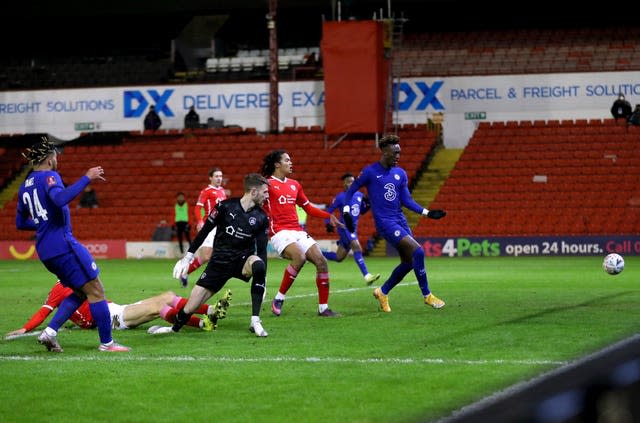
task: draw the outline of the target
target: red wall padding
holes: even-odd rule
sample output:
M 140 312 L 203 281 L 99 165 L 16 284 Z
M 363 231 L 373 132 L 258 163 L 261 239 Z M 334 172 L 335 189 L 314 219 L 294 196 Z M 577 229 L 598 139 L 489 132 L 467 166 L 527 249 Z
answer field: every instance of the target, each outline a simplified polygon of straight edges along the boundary
M 384 33 L 382 21 L 332 21 L 323 23 L 323 37 L 321 45 L 324 67 L 325 109 L 325 133 L 331 134 L 348 133 L 364 133 L 383 132 L 384 123 L 388 67 L 388 60 L 384 59 L 383 37 Z

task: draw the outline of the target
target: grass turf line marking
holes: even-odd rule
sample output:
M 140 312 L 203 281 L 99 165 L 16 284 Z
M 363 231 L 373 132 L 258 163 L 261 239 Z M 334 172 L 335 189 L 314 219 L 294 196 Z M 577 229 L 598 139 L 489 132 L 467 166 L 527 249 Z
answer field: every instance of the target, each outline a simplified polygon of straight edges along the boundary
M 371 286 L 354 288 L 341 289 L 337 290 L 331 290 L 330 293 L 331 295 L 336 294 L 349 293 L 361 291 L 365 290 L 372 291 L 375 286 Z M 291 299 L 303 298 L 312 297 L 317 297 L 317 291 L 307 294 L 287 295 L 285 301 Z M 410 286 L 418 284 L 417 280 L 412 282 L 403 282 L 395 286 Z M 242 303 L 234 303 L 235 305 L 242 306 L 251 305 L 251 302 L 246 302 Z
M 291 363 L 327 363 L 368 364 L 400 364 L 413 365 L 417 364 L 468 365 L 522 365 L 526 366 L 537 365 L 567 365 L 567 361 L 543 360 L 475 360 L 441 359 L 436 358 L 428 359 L 398 358 L 370 358 L 364 359 L 329 357 L 265 357 L 261 358 L 221 357 L 168 356 L 168 357 L 122 355 L 116 356 L 112 355 L 99 354 L 90 356 L 42 357 L 43 356 L 0 356 L 0 361 L 84 361 L 89 358 L 107 361 L 146 361 L 169 362 L 219 362 L 242 363 L 284 362 Z

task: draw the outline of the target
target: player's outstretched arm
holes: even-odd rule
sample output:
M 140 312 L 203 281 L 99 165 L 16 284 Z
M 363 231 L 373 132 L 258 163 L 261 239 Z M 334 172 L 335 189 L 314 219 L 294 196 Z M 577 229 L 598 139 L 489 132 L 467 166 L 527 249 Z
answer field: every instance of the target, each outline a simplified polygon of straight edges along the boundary
M 20 328 L 12 331 L 6 334 L 6 337 L 10 337 L 22 335 L 26 333 L 28 331 L 24 328 Z
M 345 226 L 335 215 L 331 214 L 330 219 L 330 224 L 334 226 L 335 227 L 345 228 Z
M 424 209 L 422 213 L 424 215 L 432 219 L 440 219 L 446 216 L 446 211 L 439 209 L 427 210 L 429 209 Z
M 97 166 L 92 168 L 91 168 L 87 171 L 85 175 L 92 181 L 96 179 L 100 179 L 104 181 L 105 180 L 104 175 L 104 171 L 102 167 L 101 166 Z

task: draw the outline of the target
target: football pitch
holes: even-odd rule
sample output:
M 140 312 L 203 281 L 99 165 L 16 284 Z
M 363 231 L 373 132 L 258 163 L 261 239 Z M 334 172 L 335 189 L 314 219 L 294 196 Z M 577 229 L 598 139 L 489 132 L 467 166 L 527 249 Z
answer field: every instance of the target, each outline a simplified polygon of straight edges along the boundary
M 249 285 L 234 279 L 226 285 L 234 292 L 228 315 L 213 333 L 186 327 L 178 334 L 150 336 L 145 330 L 152 325 L 167 323 L 160 319 L 133 330 L 113 332 L 115 340 L 132 348 L 130 353 L 99 353 L 97 330 L 64 329 L 58 336 L 65 353 L 49 353 L 30 336 L 0 341 L 0 367 L 3 380 L 3 399 L 0 403 L 0 422 L 177 422 L 395 422 L 436 421 L 475 401 L 563 366 L 637 332 L 640 327 L 640 258 L 627 256 L 625 271 L 613 277 L 602 270 L 602 257 L 452 258 L 426 258 L 431 290 L 448 304 L 439 311 L 424 305 L 413 272 L 389 294 L 391 313 L 382 313 L 351 258 L 341 263 L 330 262 L 331 292 L 330 307 L 344 315 L 340 318 L 318 318 L 314 266 L 307 263 L 289 292 L 280 318 L 271 314 L 270 305 L 288 261 L 270 258 L 262 322 L 270 336 L 260 339 L 248 331 L 250 311 Z M 192 274 L 187 290 L 171 277 L 174 260 L 111 260 L 98 262 L 108 298 L 123 305 L 170 290 L 187 297 L 196 278 Z M 23 325 L 41 305 L 55 280 L 38 261 L 0 261 L 0 332 L 4 334 Z M 385 279 L 398 262 L 397 258 L 366 258 L 369 270 Z

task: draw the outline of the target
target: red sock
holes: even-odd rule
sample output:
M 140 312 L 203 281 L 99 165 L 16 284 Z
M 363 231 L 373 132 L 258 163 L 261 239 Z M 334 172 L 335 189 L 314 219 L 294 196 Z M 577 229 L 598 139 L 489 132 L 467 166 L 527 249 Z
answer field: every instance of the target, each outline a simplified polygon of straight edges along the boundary
M 173 301 L 171 306 L 177 310 L 183 309 L 186 304 L 188 300 L 188 299 L 182 297 L 176 296 Z M 209 308 L 208 304 L 203 304 L 193 313 L 202 314 L 207 314 Z
M 190 319 L 187 323 L 187 325 L 198 328 L 200 327 L 200 324 L 201 318 L 195 315 L 192 315 Z
M 316 278 L 316 283 L 318 291 L 319 297 L 319 304 L 328 304 L 329 292 L 329 275 L 326 271 L 325 273 L 317 273 Z
M 209 309 L 209 305 L 205 303 L 206 304 L 203 304 L 196 309 L 195 313 L 200 314 L 207 314 L 207 313 Z
M 197 255 L 192 262 L 190 264 L 188 271 L 189 275 L 191 273 L 200 267 L 202 263 L 201 262 L 199 257 Z
M 174 323 L 175 321 L 175 315 L 177 314 L 178 310 L 178 309 L 172 307 L 167 305 L 165 305 L 160 312 L 160 316 L 166 321 L 170 323 Z
M 298 272 L 292 265 L 288 265 L 284 272 L 283 276 L 279 290 L 280 293 L 285 294 L 289 289 L 295 280 L 296 276 L 297 276 Z
M 176 296 L 173 301 L 171 306 L 177 310 L 183 309 L 186 304 L 187 300 L 186 298 L 185 298 Z
M 166 321 L 170 323 L 175 323 L 175 317 L 178 311 L 178 309 L 168 306 L 164 306 L 159 315 Z M 199 328 L 201 319 L 199 316 L 192 315 L 190 319 L 187 323 L 187 325 Z

